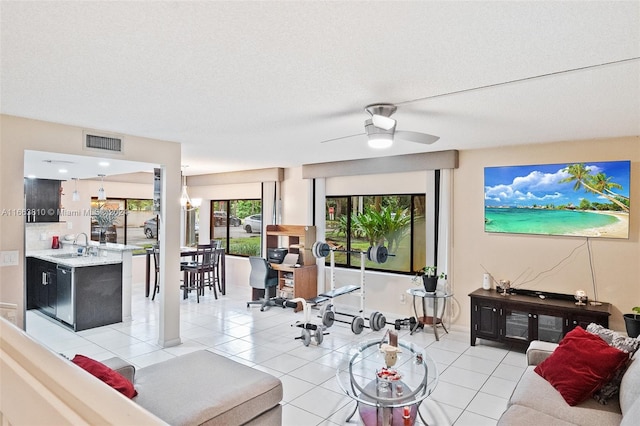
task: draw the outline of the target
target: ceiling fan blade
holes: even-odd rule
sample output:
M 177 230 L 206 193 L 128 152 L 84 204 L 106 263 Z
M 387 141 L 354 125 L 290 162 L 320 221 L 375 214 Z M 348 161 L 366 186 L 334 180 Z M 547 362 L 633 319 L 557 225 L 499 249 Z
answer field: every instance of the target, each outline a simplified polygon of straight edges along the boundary
M 431 144 L 437 141 L 440 138 L 437 136 L 416 132 L 408 131 L 395 131 L 395 137 L 399 139 L 406 140 L 412 142 L 424 144 Z
M 330 139 L 322 141 L 319 143 L 324 143 L 336 141 L 340 140 L 345 139 L 363 136 L 366 136 L 366 133 L 360 133 L 358 134 L 357 134 L 346 136 Z
M 396 120 L 392 119 L 392 118 L 376 114 L 373 114 L 371 120 L 372 118 L 373 125 L 377 127 L 385 130 L 389 130 L 393 128 L 396 124 Z

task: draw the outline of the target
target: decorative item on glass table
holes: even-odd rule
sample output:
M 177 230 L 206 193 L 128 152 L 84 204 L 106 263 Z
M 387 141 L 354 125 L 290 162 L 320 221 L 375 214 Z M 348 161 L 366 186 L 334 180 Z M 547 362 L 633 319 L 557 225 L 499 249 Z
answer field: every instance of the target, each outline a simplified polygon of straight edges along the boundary
M 437 266 L 425 266 L 416 272 L 416 276 L 421 276 L 422 278 L 423 284 L 426 292 L 430 293 L 434 293 L 437 287 L 437 283 L 439 279 L 446 279 L 447 277 L 446 272 L 437 273 Z

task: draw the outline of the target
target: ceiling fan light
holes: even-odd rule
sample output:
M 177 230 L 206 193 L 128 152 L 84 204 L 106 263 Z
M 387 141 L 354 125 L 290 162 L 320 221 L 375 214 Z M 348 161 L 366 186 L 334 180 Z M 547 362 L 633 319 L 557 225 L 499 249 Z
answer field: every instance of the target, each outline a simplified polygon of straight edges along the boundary
M 390 130 L 394 128 L 396 124 L 396 120 L 389 117 L 387 117 L 380 115 L 374 114 L 376 115 L 373 115 L 371 120 L 372 120 L 373 125 L 379 128 L 386 130 Z
M 393 135 L 387 134 L 374 134 L 368 136 L 368 143 L 369 147 L 376 149 L 385 149 L 391 147 L 393 143 Z

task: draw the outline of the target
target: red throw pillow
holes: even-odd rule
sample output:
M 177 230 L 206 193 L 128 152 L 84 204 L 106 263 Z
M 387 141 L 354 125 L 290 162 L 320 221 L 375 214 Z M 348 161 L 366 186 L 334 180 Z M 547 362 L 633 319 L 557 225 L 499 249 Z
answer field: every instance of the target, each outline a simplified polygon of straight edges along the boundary
M 610 346 L 603 340 L 599 336 L 589 333 L 580 327 L 577 327 L 565 335 L 565 336 L 551 355 L 536 367 L 534 371 L 544 378 L 558 390 L 568 404 L 572 406 L 576 405 L 588 398 L 611 378 L 619 368 L 623 367 L 628 359 L 628 354 Z
M 137 393 L 132 383 L 119 373 L 97 361 L 82 355 L 76 355 L 71 361 L 85 370 L 120 392 L 129 398 L 136 397 Z

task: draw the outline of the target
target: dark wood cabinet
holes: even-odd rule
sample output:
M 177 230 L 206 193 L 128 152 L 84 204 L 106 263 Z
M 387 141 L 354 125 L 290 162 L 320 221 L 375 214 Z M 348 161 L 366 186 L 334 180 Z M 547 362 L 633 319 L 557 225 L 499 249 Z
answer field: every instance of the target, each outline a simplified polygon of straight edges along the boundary
M 574 301 L 561 299 L 543 298 L 536 296 L 511 294 L 504 296 L 494 290 L 488 290 L 478 289 L 470 294 L 471 302 L 471 345 L 475 346 L 477 338 L 525 345 L 534 340 L 557 342 L 568 332 L 577 326 L 585 327 L 592 322 L 608 327 L 608 320 L 610 313 L 610 304 L 577 306 Z
M 27 257 L 27 309 L 36 309 L 49 316 L 63 322 L 74 330 L 78 331 L 115 323 L 122 321 L 122 263 L 74 267 L 61 265 L 33 257 Z
M 27 294 L 28 306 L 38 309 L 52 316 L 56 316 L 57 300 L 57 273 L 56 264 L 38 259 L 29 257 L 27 260 L 27 285 L 28 289 Z
M 501 315 L 500 310 L 501 308 L 499 303 L 491 301 L 485 301 L 482 303 L 477 303 L 473 309 L 472 307 L 472 319 L 477 337 L 485 338 L 491 340 L 498 340 L 501 332 L 500 325 L 500 321 Z
M 47 179 L 30 179 L 26 178 L 24 181 L 25 203 L 26 211 L 25 219 L 26 223 L 59 222 L 60 197 L 60 192 L 61 186 L 60 181 Z

